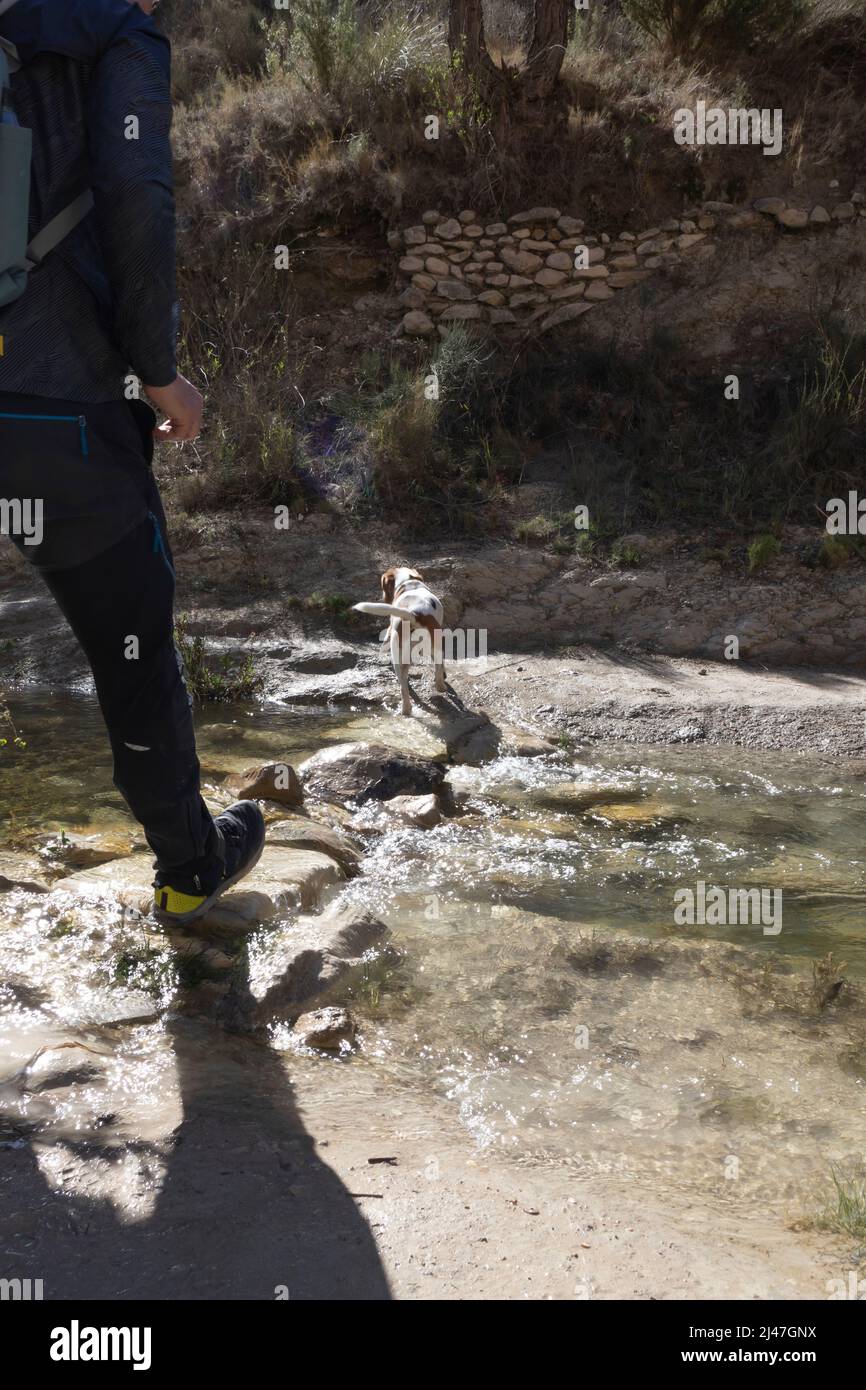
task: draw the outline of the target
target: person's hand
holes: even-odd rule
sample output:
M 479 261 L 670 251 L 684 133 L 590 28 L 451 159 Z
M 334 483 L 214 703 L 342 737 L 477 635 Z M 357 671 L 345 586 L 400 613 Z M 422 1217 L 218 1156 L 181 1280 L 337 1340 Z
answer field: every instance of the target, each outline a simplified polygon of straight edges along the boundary
M 203 395 L 185 378 L 180 373 L 170 385 L 161 387 L 143 386 L 156 408 L 169 417 L 153 431 L 155 440 L 192 441 L 201 433 L 204 405 Z

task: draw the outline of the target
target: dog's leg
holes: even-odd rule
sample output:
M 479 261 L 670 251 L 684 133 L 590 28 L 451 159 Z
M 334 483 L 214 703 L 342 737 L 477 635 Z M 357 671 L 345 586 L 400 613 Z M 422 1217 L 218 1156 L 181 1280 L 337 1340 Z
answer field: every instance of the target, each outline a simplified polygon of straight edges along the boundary
M 410 716 L 412 711 L 409 684 L 409 673 L 408 650 L 403 649 L 409 645 L 409 627 L 407 623 L 392 620 L 391 628 L 390 649 L 392 664 L 400 684 L 401 696 L 401 715 Z
M 437 625 L 433 631 L 434 654 L 435 668 L 434 682 L 436 691 L 442 693 L 446 692 L 446 675 L 444 663 L 442 629 Z

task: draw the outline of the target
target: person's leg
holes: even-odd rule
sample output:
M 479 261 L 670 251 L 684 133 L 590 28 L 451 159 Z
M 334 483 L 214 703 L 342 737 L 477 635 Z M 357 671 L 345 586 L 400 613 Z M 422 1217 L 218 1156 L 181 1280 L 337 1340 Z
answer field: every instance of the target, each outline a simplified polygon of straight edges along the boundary
M 39 515 L 38 533 L 9 532 L 21 552 L 39 568 L 89 660 L 113 750 L 115 783 L 143 828 L 156 857 L 156 913 L 174 922 L 192 921 L 256 863 L 264 845 L 264 820 L 253 802 L 239 802 L 213 820 L 201 797 L 191 708 L 173 638 L 174 574 L 158 490 L 151 470 L 153 411 L 140 403 L 93 406 L 0 394 L 0 494 L 17 501 L 22 515 Z
M 217 848 L 212 820 L 199 794 L 199 770 L 190 704 L 173 638 L 174 574 L 164 537 L 162 511 L 154 485 L 151 516 L 111 548 L 81 566 L 44 573 L 47 583 L 89 660 L 114 756 L 114 782 L 144 829 L 161 871 L 207 868 L 209 858 Z

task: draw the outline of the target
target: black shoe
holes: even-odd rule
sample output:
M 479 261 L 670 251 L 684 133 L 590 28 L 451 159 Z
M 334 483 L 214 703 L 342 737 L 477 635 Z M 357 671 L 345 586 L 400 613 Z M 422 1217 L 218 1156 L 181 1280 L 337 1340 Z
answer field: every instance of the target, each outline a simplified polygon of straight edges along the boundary
M 200 918 L 221 895 L 251 871 L 260 858 L 265 842 L 265 822 L 258 803 L 249 800 L 236 803 L 216 817 L 214 822 L 219 840 L 216 865 L 198 873 L 182 869 L 178 871 L 158 871 L 154 883 L 154 915 L 161 923 L 182 925 Z

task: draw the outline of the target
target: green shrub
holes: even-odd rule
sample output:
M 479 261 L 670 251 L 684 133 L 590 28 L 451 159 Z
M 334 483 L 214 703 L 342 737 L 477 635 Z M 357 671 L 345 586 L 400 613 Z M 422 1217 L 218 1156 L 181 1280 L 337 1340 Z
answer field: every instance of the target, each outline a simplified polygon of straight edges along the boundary
M 769 534 L 764 534 L 754 539 L 748 546 L 748 561 L 750 574 L 762 569 L 779 555 L 781 548 L 778 538 Z

